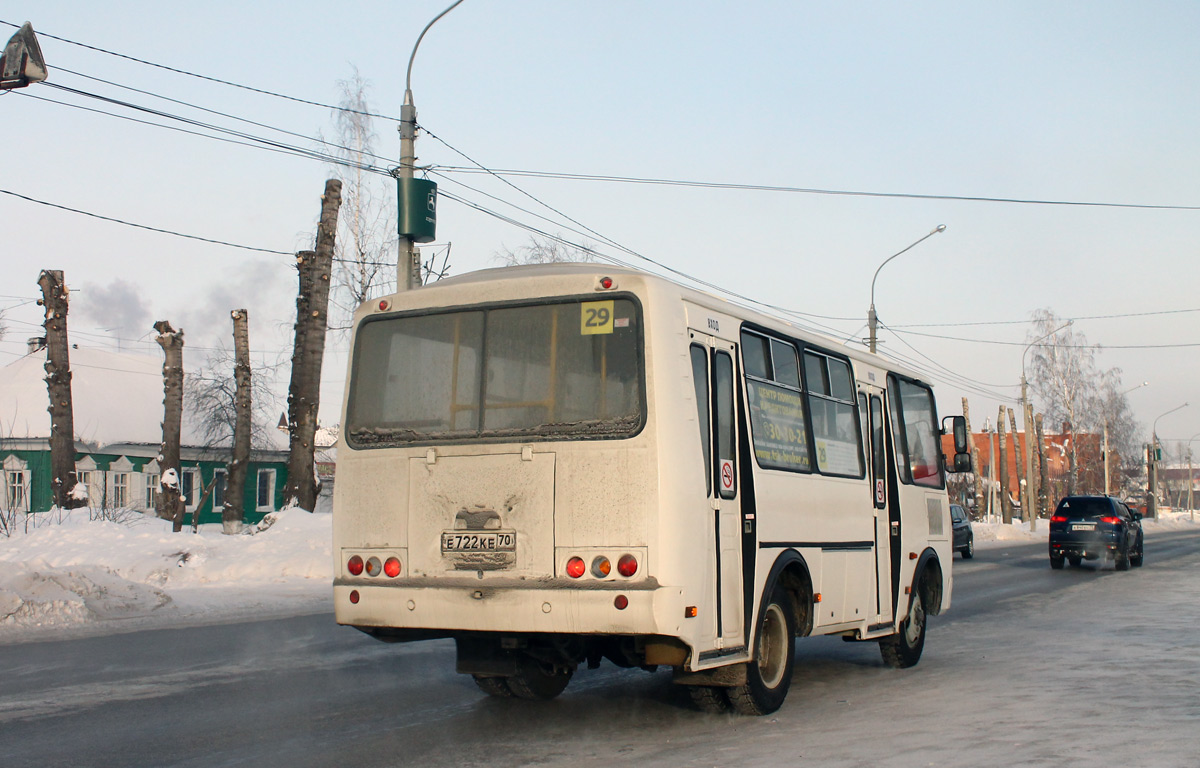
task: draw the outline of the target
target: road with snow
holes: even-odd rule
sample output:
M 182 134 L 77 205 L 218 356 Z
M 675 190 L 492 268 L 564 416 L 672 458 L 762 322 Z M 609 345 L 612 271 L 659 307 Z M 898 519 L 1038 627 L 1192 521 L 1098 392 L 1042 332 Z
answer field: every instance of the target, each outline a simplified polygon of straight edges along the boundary
M 1200 749 L 1200 636 L 1195 630 L 1200 602 L 1200 532 L 1165 531 L 1148 535 L 1146 567 L 1125 572 L 1091 566 L 1052 572 L 1042 543 L 980 547 L 973 561 L 956 560 L 953 610 L 932 620 L 922 663 L 902 672 L 882 665 L 876 646 L 822 638 L 799 641 L 793 691 L 782 710 L 765 718 L 705 715 L 693 710 L 665 671 L 654 674 L 605 666 L 579 672 L 564 695 L 551 703 L 488 699 L 454 669 L 453 645 L 445 641 L 389 646 L 335 624 L 328 614 L 252 622 L 0 646 L 0 765 L 5 766 L 385 766 L 722 766 L 726 765 L 1039 766 L 1107 765 L 1192 766 Z

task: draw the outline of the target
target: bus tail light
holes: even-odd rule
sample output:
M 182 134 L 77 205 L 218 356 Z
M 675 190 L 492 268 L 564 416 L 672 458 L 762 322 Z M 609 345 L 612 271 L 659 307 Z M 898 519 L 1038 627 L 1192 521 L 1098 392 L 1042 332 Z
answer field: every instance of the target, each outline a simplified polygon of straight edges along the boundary
M 578 579 L 583 576 L 586 571 L 586 565 L 582 558 L 578 557 L 572 557 L 567 563 L 566 568 L 567 574 L 572 578 Z
M 612 567 L 611 562 L 607 557 L 601 556 L 597 556 L 592 563 L 592 572 L 596 577 L 601 578 L 607 577 L 611 572 Z
M 638 565 L 636 558 L 630 554 L 625 554 L 619 559 L 617 567 L 619 574 L 627 578 L 633 576 L 637 573 Z
M 382 570 L 382 563 L 378 557 L 371 556 L 366 562 L 365 570 L 367 575 L 373 577 L 379 575 Z
M 629 602 L 627 597 L 624 595 L 617 595 L 614 599 L 614 607 L 618 610 L 623 610 L 627 607 Z
M 362 574 L 364 569 L 364 560 L 358 555 L 353 555 L 347 563 L 347 569 L 351 575 L 358 576 Z
M 388 577 L 393 578 L 397 577 L 401 571 L 401 564 L 398 558 L 394 557 L 389 557 L 384 564 L 384 572 Z

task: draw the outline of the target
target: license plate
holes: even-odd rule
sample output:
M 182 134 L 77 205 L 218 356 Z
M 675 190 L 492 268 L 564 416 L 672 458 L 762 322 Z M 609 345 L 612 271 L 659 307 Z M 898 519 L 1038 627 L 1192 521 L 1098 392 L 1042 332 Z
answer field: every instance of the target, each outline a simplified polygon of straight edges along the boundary
M 447 531 L 442 534 L 441 548 L 443 552 L 477 552 L 500 551 L 515 551 L 516 536 L 514 531 L 487 531 L 483 532 L 453 531 Z
M 1072 531 L 1090 531 L 1095 530 L 1095 524 L 1074 524 L 1071 528 Z

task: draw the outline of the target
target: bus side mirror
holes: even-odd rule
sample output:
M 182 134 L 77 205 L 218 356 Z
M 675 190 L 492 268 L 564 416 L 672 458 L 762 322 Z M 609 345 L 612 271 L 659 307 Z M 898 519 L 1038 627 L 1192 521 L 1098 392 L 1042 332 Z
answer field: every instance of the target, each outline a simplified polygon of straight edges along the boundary
M 969 452 L 968 437 L 966 427 L 966 419 L 962 416 L 952 416 L 944 418 L 942 424 L 943 435 L 952 433 L 955 453 L 950 471 L 954 473 L 970 472 L 972 468 L 971 456 Z M 948 430 L 946 425 L 948 419 L 951 423 Z

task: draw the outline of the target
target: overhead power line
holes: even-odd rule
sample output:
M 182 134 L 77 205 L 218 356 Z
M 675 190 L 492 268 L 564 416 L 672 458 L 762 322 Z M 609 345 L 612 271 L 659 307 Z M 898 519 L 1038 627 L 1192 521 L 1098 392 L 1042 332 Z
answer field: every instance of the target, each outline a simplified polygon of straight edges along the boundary
M 399 122 L 399 118 L 335 106 L 250 86 L 161 64 L 61 37 L 39 30 L 37 35 L 100 53 L 202 80 L 237 88 L 261 94 L 308 105 L 360 114 Z M 0 23 L 17 29 L 20 25 L 0 19 Z
M 255 247 L 194 235 L 187 234 L 165 229 L 127 221 L 82 210 L 34 198 L 1 188 L 0 193 L 41 205 L 66 211 L 114 223 L 169 235 L 245 250 L 288 256 L 295 255 L 290 252 Z
M 726 182 L 716 182 L 662 178 L 507 169 L 491 169 L 486 172 L 492 175 L 650 185 L 677 186 L 714 189 L 861 197 L 997 203 L 1031 205 L 1193 211 L 1200 211 L 1200 205 L 1181 205 L 1082 201 L 966 195 L 868 191 Z M 478 169 L 468 167 L 438 166 L 439 170 L 449 173 L 480 173 Z

